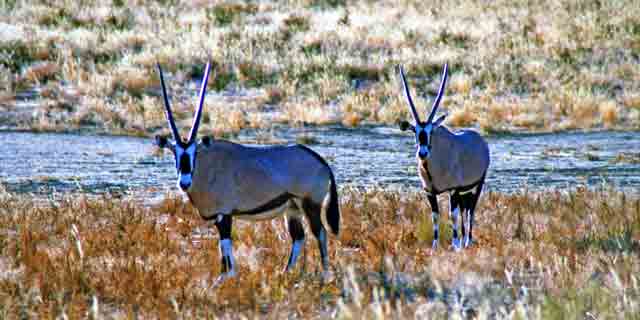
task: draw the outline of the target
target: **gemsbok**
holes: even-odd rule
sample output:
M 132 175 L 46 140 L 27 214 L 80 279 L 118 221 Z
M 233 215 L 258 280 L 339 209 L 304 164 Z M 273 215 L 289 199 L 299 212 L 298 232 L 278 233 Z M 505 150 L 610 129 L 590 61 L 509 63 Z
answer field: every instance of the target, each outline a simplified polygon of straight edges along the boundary
M 464 239 L 464 247 L 471 246 L 473 239 L 472 234 L 475 208 L 481 194 L 490 160 L 490 155 L 487 142 L 475 131 L 466 129 L 454 132 L 442 124 L 446 115 L 440 116 L 437 120 L 433 120 L 445 90 L 448 67 L 445 63 L 438 94 L 426 121 L 422 123 L 415 108 L 402 67 L 398 67 L 403 87 L 403 91 L 415 123 L 413 125 L 406 121 L 400 122 L 400 128 L 403 132 L 409 129 L 415 133 L 416 156 L 419 173 L 423 188 L 427 193 L 432 212 L 434 239 L 432 245 L 434 249 L 438 247 L 439 221 L 439 210 L 437 200 L 437 195 L 449 191 L 450 201 L 450 215 L 453 226 L 453 234 L 452 245 L 455 250 L 459 250 L 461 245 L 458 235 L 458 216 L 462 212 L 462 235 Z
M 339 232 L 340 215 L 337 188 L 333 172 L 325 160 L 315 152 L 303 145 L 253 147 L 205 137 L 198 143 L 196 139 L 201 117 L 210 67 L 208 62 L 202 81 L 197 108 L 187 141 L 181 139 L 172 114 L 161 67 L 157 65 L 161 83 L 166 116 L 174 141 L 157 135 L 155 143 L 159 148 L 169 148 L 175 158 L 179 188 L 186 194 L 203 219 L 214 223 L 220 235 L 219 245 L 222 263 L 221 278 L 234 277 L 236 273 L 231 240 L 233 218 L 259 220 L 285 216 L 287 221 L 287 228 L 293 243 L 285 270 L 290 270 L 294 266 L 304 244 L 305 232 L 300 216 L 305 215 L 311 230 L 318 242 L 322 267 L 327 273 L 329 265 L 327 249 L 327 237 L 323 219 L 335 235 Z

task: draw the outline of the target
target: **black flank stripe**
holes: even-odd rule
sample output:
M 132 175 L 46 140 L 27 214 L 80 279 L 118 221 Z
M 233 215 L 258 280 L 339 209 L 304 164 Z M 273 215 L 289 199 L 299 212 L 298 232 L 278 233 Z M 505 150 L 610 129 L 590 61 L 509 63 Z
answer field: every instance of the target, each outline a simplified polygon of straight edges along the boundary
M 243 211 L 237 210 L 233 210 L 231 214 L 234 215 L 251 215 L 258 214 L 272 210 L 281 206 L 294 197 L 288 193 L 283 193 L 283 194 L 264 204 L 256 208 L 249 210 Z
M 441 193 L 449 191 L 454 190 L 457 192 L 464 192 L 472 189 L 479 185 L 480 183 L 484 181 L 486 175 L 486 171 L 481 178 L 478 181 L 466 186 L 455 187 L 443 190 L 436 190 L 434 186 L 432 192 L 432 193 L 436 195 L 437 195 Z M 423 162 L 423 166 L 427 174 L 428 179 L 433 183 L 433 180 L 431 175 L 428 169 L 427 168 L 427 164 Z

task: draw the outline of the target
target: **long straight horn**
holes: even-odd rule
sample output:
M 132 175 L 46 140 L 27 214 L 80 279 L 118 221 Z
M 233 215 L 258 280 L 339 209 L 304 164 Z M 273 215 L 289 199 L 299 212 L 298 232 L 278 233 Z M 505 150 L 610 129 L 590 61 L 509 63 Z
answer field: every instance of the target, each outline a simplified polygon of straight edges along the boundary
M 448 65 L 449 64 L 445 63 L 443 72 L 440 86 L 437 97 L 432 106 L 431 111 L 428 118 L 427 123 L 431 123 L 435 115 L 441 100 L 444 93 L 446 83 L 448 75 Z
M 170 106 L 169 99 L 166 90 L 162 69 L 159 63 L 157 63 L 157 67 L 159 72 L 162 90 L 164 101 L 165 109 L 165 113 L 166 117 L 171 129 L 173 137 L 176 142 L 182 142 L 174 120 Z
M 407 84 L 403 69 L 401 65 L 398 66 L 398 67 L 402 82 L 403 86 L 403 89 L 405 97 L 406 98 L 413 116 L 414 120 L 416 124 L 420 122 L 420 119 L 416 110 Z
M 197 133 L 202 113 L 204 98 L 206 93 L 206 89 L 210 71 L 210 62 L 207 62 L 205 73 L 203 77 L 201 89 L 200 88 L 199 104 L 195 114 L 191 130 L 189 136 L 189 142 L 193 142 L 196 138 Z

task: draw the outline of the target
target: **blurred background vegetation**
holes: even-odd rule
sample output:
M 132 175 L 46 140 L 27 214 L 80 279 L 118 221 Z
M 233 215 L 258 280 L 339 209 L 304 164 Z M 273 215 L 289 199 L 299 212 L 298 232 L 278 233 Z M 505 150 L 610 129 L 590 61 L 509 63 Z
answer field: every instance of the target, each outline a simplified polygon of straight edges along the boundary
M 472 126 L 487 132 L 526 132 L 605 129 L 640 130 L 640 7 L 632 1 L 408 1 L 365 1 L 315 0 L 243 2 L 221 1 L 0 1 L 0 128 L 57 131 L 87 129 L 117 134 L 150 135 L 166 129 L 155 63 L 160 62 L 167 72 L 173 104 L 179 120 L 189 123 L 197 93 L 198 83 L 207 60 L 213 61 L 215 76 L 210 80 L 203 131 L 217 135 L 236 132 L 243 128 L 268 128 L 276 124 L 294 125 L 315 124 L 340 124 L 353 127 L 361 123 L 392 124 L 409 116 L 401 94 L 395 66 L 403 63 L 422 112 L 426 112 L 436 91 L 441 67 L 447 61 L 452 72 L 442 110 L 449 113 L 449 126 Z

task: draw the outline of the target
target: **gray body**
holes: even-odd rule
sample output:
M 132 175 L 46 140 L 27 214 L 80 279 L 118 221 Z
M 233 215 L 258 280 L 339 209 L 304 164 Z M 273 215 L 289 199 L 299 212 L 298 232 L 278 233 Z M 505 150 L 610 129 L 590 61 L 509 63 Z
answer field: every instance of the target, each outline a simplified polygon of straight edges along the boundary
M 203 218 L 212 219 L 218 214 L 232 215 L 248 219 L 271 218 L 263 212 L 248 213 L 269 203 L 285 194 L 289 194 L 291 200 L 301 201 L 308 200 L 321 205 L 328 196 L 331 180 L 331 173 L 325 164 L 319 160 L 305 148 L 298 145 L 259 147 L 251 147 L 221 140 L 215 140 L 207 146 L 201 145 L 198 149 L 192 184 L 187 193 Z M 276 214 L 283 212 L 272 212 Z M 283 204 L 282 209 L 286 209 Z
M 417 157 L 420 176 L 423 187 L 427 192 L 437 194 L 441 192 L 452 190 L 459 187 L 470 186 L 477 183 L 484 178 L 490 162 L 489 149 L 485 140 L 475 131 L 468 129 L 452 132 L 444 124 L 434 128 L 431 137 L 432 148 L 430 157 L 426 159 L 421 159 Z
M 439 91 L 426 121 L 422 122 L 415 108 L 403 70 L 399 66 L 399 71 L 403 86 L 403 92 L 407 101 L 414 120 L 413 125 L 406 121 L 400 123 L 401 130 L 412 130 L 416 139 L 416 156 L 420 178 L 424 189 L 428 194 L 428 198 L 432 211 L 432 219 L 434 230 L 433 249 L 437 248 L 438 244 L 439 222 L 439 212 L 437 195 L 444 192 L 449 192 L 450 198 L 450 213 L 453 223 L 453 236 L 452 245 L 454 249 L 458 250 L 461 246 L 457 231 L 458 215 L 463 213 L 462 232 L 465 247 L 472 244 L 472 232 L 475 208 L 479 198 L 490 162 L 490 156 L 488 144 L 478 133 L 472 130 L 463 130 L 456 132 L 451 132 L 443 123 L 445 116 L 441 116 L 434 120 L 437 109 L 443 96 L 446 83 L 448 66 L 445 64 Z
M 203 105 L 210 68 L 207 63 L 200 92 L 199 105 L 196 110 L 191 131 L 187 140 L 183 142 L 173 118 L 161 68 L 158 64 L 165 107 L 165 113 L 174 141 L 170 141 L 165 137 L 155 137 L 158 147 L 170 149 L 174 156 L 178 178 L 178 187 L 185 192 L 204 220 L 213 221 L 220 235 L 219 241 L 222 270 L 221 279 L 236 275 L 231 236 L 233 217 L 256 220 L 285 216 L 288 230 L 293 242 L 287 270 L 294 266 L 304 243 L 305 231 L 299 216 L 306 216 L 312 232 L 318 241 L 323 271 L 328 271 L 327 237 L 323 219 L 334 234 L 338 235 L 340 218 L 337 188 L 332 170 L 323 158 L 312 150 L 302 145 L 252 147 L 206 137 L 197 143 L 197 133 L 202 113 Z

